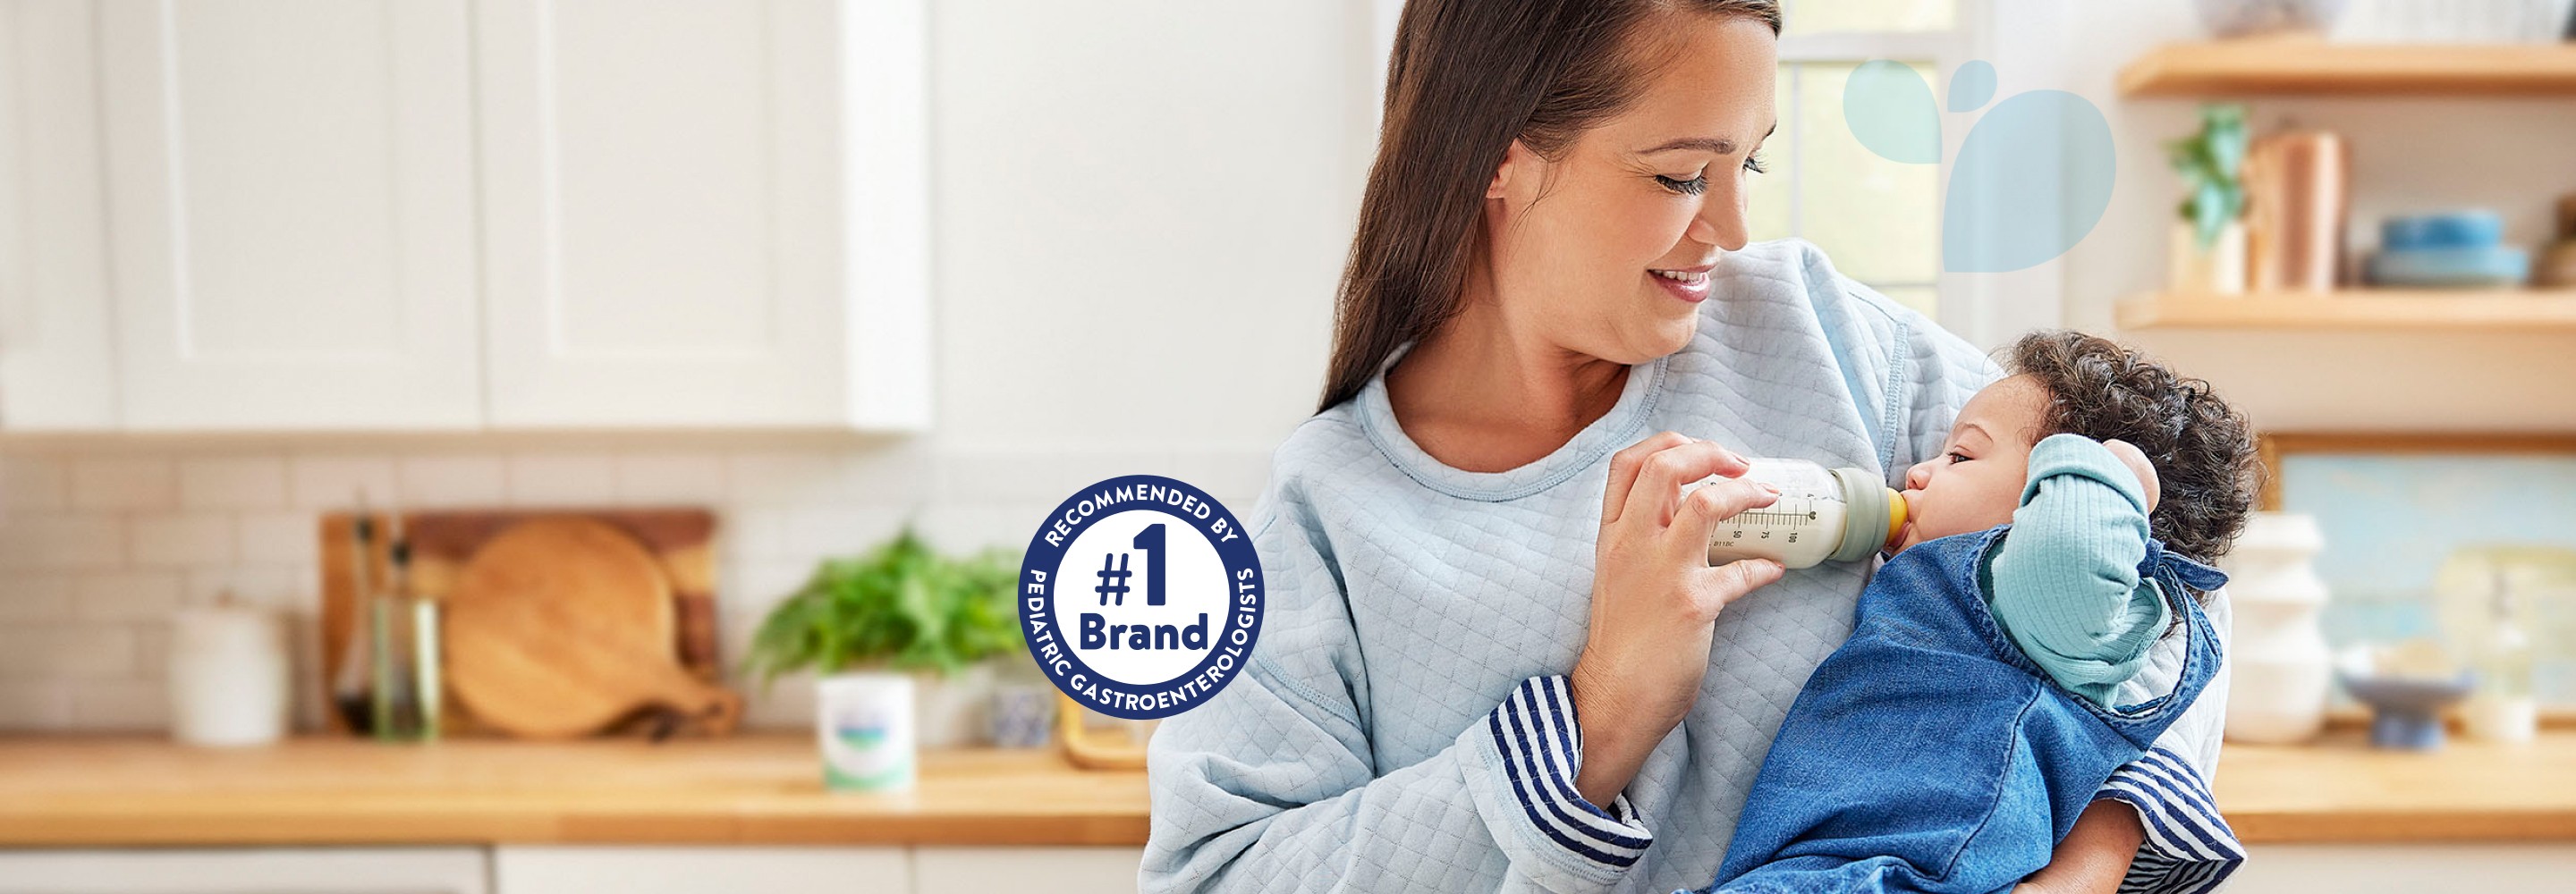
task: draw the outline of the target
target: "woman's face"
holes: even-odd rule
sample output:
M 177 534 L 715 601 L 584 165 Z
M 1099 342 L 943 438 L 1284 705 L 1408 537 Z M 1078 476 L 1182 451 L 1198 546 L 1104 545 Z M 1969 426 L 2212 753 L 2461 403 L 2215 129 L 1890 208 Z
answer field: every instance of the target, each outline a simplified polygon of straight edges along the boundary
M 1698 303 L 1710 296 L 1710 271 L 1722 252 L 1740 249 L 1747 241 L 1745 176 L 1756 151 L 1775 127 L 1776 39 L 1767 25 L 1745 18 L 1680 15 L 1650 25 L 1643 58 L 1658 61 L 1629 110 L 1584 133 L 1553 162 L 1514 142 L 1487 195 L 1485 225 L 1493 293 L 1507 324 L 1517 331 L 1533 332 L 1574 353 L 1629 364 L 1645 362 L 1682 349 L 1696 330 Z

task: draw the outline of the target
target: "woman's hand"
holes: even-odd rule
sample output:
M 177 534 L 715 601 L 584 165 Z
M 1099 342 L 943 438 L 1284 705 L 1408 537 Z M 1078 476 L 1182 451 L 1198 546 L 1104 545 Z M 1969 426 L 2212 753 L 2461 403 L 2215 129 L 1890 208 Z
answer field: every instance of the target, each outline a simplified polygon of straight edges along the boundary
M 1578 792 L 1589 802 L 1605 806 L 1628 784 L 1653 746 L 1679 722 L 1693 704 L 1708 665 L 1715 619 L 1728 603 L 1781 577 L 1785 568 L 1769 560 L 1748 559 L 1710 568 L 1706 546 L 1718 523 L 1746 509 L 1770 505 L 1779 495 L 1768 485 L 1736 479 L 1748 468 L 1745 459 L 1716 444 L 1665 431 L 1617 453 L 1611 461 L 1598 540 L 1587 643 L 1569 679 L 1582 734 L 1582 763 L 1575 782 Z M 1724 477 L 1683 497 L 1682 487 L 1714 475 Z

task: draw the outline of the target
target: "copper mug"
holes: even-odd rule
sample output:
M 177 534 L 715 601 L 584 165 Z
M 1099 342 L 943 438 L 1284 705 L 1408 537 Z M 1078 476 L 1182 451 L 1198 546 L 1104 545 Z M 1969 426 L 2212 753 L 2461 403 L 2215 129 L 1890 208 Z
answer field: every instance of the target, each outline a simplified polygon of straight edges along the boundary
M 2343 240 L 2348 210 L 2350 166 L 2349 143 L 2337 133 L 2321 131 L 2288 131 L 2262 137 L 2252 144 L 2243 168 L 2248 239 L 2249 287 L 2254 292 L 2306 291 L 2322 292 L 2334 290 L 2344 255 Z

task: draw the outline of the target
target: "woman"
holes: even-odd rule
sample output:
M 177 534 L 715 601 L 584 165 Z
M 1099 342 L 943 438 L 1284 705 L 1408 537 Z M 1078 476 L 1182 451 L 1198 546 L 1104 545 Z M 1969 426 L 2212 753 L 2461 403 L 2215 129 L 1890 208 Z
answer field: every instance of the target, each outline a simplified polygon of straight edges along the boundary
M 1792 241 L 1747 246 L 1743 179 L 1772 128 L 1777 6 L 1769 0 L 1413 0 L 1404 11 L 1390 68 L 1384 132 L 1341 292 L 1333 360 L 1320 410 L 1276 452 L 1270 489 L 1252 521 L 1271 601 L 1248 673 L 1206 705 L 1168 720 L 1150 746 L 1154 819 L 1141 879 L 1148 889 L 1673 891 L 1710 882 L 1769 741 L 1809 672 L 1846 634 L 1868 567 L 1834 564 L 1788 573 L 1764 560 L 1707 567 L 1703 548 L 1716 523 L 1775 495 L 1733 477 L 1680 498 L 1684 483 L 1741 473 L 1746 455 L 1792 456 L 1897 475 L 1936 451 L 1961 402 L 1996 373 L 1983 356 L 1922 318 L 1836 275 L 1813 247 Z M 2242 854 L 2204 806 L 2224 683 L 2216 683 L 2156 755 L 2121 772 L 2030 886 L 2065 890 L 2202 889 Z

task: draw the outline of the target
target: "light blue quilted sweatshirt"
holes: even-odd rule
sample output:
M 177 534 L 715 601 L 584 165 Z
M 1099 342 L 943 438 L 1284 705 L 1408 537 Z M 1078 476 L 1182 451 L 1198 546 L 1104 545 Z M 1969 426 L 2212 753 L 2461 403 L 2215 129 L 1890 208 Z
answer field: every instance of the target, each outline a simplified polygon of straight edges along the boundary
M 1835 274 L 1813 246 L 1795 240 L 1755 244 L 1725 258 L 1693 342 L 1678 353 L 1632 369 L 1615 408 L 1547 457 L 1503 473 L 1448 468 L 1421 451 L 1395 423 L 1380 375 L 1357 397 L 1308 419 L 1274 454 L 1271 484 L 1250 520 L 1268 586 L 1268 607 L 1249 671 L 1204 706 L 1165 721 L 1150 744 L 1151 833 L 1139 879 L 1145 891 L 1669 891 L 1705 884 L 1713 875 L 1770 741 L 1807 675 L 1846 637 L 1871 565 L 1830 563 L 1801 571 L 1730 606 L 1717 623 L 1709 669 L 1695 705 L 1612 805 L 1589 805 L 1572 788 L 1581 742 L 1563 683 L 1585 640 L 1594 547 L 1609 455 L 1660 429 L 1715 440 L 1741 452 L 1879 470 L 1894 484 L 1906 466 L 1937 451 L 1961 403 L 1998 373 L 1984 356 L 1919 315 Z M 2242 853 L 2205 808 L 2225 695 L 2222 677 L 2146 759 L 2123 770 L 2102 793 L 2139 806 L 2150 835 L 2130 880 L 2144 890 L 2196 890 L 2202 862 Z M 2224 596 L 2212 596 L 2213 619 L 2224 632 Z

